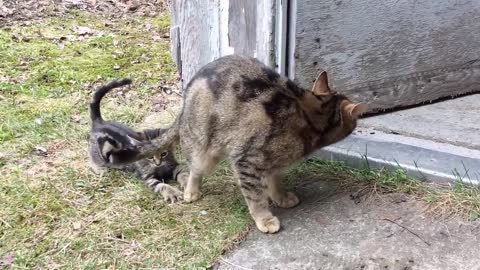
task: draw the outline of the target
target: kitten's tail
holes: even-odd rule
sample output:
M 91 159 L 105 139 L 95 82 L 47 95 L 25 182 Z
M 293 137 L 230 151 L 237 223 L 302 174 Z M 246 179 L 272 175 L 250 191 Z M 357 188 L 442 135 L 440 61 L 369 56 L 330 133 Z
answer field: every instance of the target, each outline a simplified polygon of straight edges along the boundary
M 126 85 L 131 84 L 132 81 L 129 79 L 123 79 L 119 80 L 116 80 L 112 81 L 107 84 L 100 87 L 96 90 L 91 101 L 90 106 L 90 116 L 92 123 L 93 123 L 97 121 L 103 121 L 101 114 L 100 107 L 100 103 L 102 99 L 110 90 Z

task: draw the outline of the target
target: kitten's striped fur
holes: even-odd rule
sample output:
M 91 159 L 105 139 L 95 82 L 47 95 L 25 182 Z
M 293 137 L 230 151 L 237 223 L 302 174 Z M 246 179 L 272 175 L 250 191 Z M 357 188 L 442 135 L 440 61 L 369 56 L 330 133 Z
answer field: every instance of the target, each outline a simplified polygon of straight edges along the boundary
M 90 104 L 90 116 L 92 123 L 90 138 L 89 153 L 91 165 L 95 172 L 102 174 L 108 167 L 122 169 L 136 174 L 152 190 L 161 194 L 165 200 L 175 202 L 182 199 L 182 193 L 176 188 L 167 184 L 172 180 L 177 180 L 183 185 L 186 178 L 186 173 L 184 168 L 180 167 L 174 156 L 174 152 L 172 148 L 167 149 L 159 154 L 155 152 L 154 159 L 149 159 L 145 158 L 137 161 L 130 159 L 137 151 L 133 141 L 139 142 L 157 137 L 165 131 L 164 129 L 152 129 L 141 132 L 137 132 L 125 125 L 119 122 L 103 120 L 100 109 L 100 103 L 102 99 L 107 93 L 113 89 L 130 84 L 132 80 L 126 79 L 115 80 L 97 89 Z

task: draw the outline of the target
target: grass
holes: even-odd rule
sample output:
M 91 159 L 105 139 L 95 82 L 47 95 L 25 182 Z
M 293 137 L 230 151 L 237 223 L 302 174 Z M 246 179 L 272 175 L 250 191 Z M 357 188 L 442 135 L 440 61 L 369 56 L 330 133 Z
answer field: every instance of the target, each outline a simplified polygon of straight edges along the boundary
M 223 163 L 203 184 L 204 198 L 195 204 L 168 205 L 128 175 L 114 171 L 103 177 L 96 176 L 87 168 L 86 139 L 89 127 L 87 105 L 93 88 L 113 78 L 130 77 L 134 79 L 134 85 L 122 94 L 113 93 L 103 102 L 104 116 L 138 126 L 152 113 L 152 96 L 162 95 L 156 86 L 176 80 L 168 49 L 168 40 L 161 38 L 168 26 L 169 18 L 165 15 L 154 18 L 137 16 L 127 19 L 112 21 L 81 12 L 72 12 L 60 18 L 50 17 L 31 23 L 0 30 L 0 173 L 0 259 L 13 255 L 12 269 L 101 269 L 162 268 L 193 269 L 206 268 L 252 224 L 247 210 L 227 164 Z M 291 169 L 286 180 L 290 187 L 294 189 L 298 179 L 317 177 L 339 183 L 344 187 L 367 188 L 374 192 L 406 192 L 428 203 L 432 212 L 444 214 L 457 214 L 471 220 L 478 219 L 480 215 L 480 193 L 478 189 L 459 184 L 448 187 L 431 186 L 410 179 L 401 171 L 393 172 L 350 169 L 337 163 L 309 161 Z M 88 27 L 96 31 L 92 35 L 82 36 L 74 31 L 76 26 Z M 46 148 L 47 156 L 37 149 Z
M 363 190 L 365 194 L 373 195 L 381 193 L 405 193 L 425 202 L 428 205 L 427 212 L 439 217 L 458 216 L 470 221 L 474 221 L 480 218 L 480 186 L 467 185 L 459 180 L 451 184 L 443 185 L 421 182 L 408 176 L 405 170 L 399 169 L 395 171 L 381 170 L 372 170 L 367 167 L 363 169 L 352 169 L 338 162 L 313 160 L 294 168 L 290 172 L 290 179 L 297 178 L 306 178 L 314 176 L 315 178 L 326 179 L 337 183 L 346 190 L 350 191 L 355 190 Z
M 158 89 L 158 84 L 168 84 L 175 81 L 175 70 L 170 58 L 168 39 L 162 38 L 169 25 L 168 14 L 154 18 L 138 16 L 115 21 L 100 18 L 86 12 L 72 12 L 60 18 L 52 17 L 21 26 L 0 29 L 0 173 L 3 177 L 0 186 L 0 259 L 8 254 L 14 254 L 13 268 L 78 269 L 95 269 L 113 267 L 124 269 L 145 267 L 158 268 L 192 268 L 207 267 L 228 243 L 232 242 L 248 226 L 247 212 L 239 193 L 233 186 L 231 176 L 222 168 L 205 182 L 205 199 L 197 204 L 172 206 L 164 203 L 159 196 L 145 189 L 142 184 L 119 172 L 113 172 L 103 177 L 95 176 L 87 167 L 86 138 L 89 130 L 88 105 L 92 89 L 113 78 L 131 77 L 135 83 L 121 95 L 114 92 L 106 98 L 103 104 L 105 118 L 112 118 L 137 127 L 152 111 L 152 95 L 167 98 Z M 77 26 L 87 27 L 95 31 L 90 35 L 82 36 L 74 31 Z M 42 155 L 35 148 L 46 148 L 47 156 Z

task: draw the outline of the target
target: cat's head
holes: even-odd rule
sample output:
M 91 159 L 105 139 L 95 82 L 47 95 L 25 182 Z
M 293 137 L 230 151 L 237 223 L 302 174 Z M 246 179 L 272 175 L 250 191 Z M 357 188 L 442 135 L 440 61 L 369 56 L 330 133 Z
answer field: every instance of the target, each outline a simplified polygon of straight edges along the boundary
M 345 95 L 333 91 L 329 88 L 327 73 L 322 71 L 315 81 L 311 91 L 306 94 L 303 99 L 303 103 L 306 111 L 307 119 L 319 135 L 319 139 L 318 146 L 330 144 L 341 140 L 348 136 L 356 127 L 358 118 L 368 110 L 368 105 L 364 103 L 355 103 L 349 100 Z

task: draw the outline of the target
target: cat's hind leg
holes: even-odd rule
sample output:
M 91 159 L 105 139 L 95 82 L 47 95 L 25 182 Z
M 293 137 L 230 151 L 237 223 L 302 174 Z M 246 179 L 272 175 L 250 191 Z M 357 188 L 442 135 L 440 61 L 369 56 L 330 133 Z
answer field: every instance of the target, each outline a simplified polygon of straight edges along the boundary
M 296 206 L 300 202 L 297 196 L 292 192 L 286 192 L 282 183 L 281 174 L 277 173 L 273 173 L 265 177 L 265 181 L 267 185 L 268 190 L 268 194 L 270 198 L 276 206 L 283 208 L 290 208 Z
M 274 233 L 280 230 L 280 222 L 278 218 L 272 214 L 269 208 L 268 193 L 268 187 L 264 177 L 262 177 L 262 172 L 257 169 L 254 165 L 248 162 L 238 161 L 233 165 L 234 171 L 248 207 L 250 213 L 255 222 L 258 229 L 265 233 Z
M 209 153 L 198 154 L 192 155 L 190 162 L 190 167 L 188 179 L 184 191 L 184 200 L 187 202 L 191 202 L 196 201 L 201 198 L 201 184 L 203 177 L 211 173 L 211 172 L 219 162 L 220 156 Z

